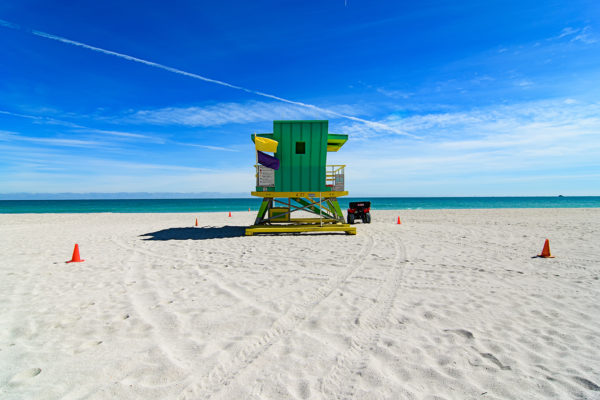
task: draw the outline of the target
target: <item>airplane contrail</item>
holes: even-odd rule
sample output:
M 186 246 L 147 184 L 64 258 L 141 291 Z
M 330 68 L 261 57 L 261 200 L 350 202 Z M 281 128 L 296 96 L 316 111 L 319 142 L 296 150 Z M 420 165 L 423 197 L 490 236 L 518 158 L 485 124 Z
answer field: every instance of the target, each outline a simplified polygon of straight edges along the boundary
M 371 121 L 356 117 L 340 113 L 313 105 L 284 98 L 239 86 L 193 73 L 184 71 L 176 68 L 124 54 L 83 43 L 40 31 L 27 29 L 23 28 L 16 24 L 0 19 L 0 26 L 16 30 L 27 32 L 37 36 L 88 49 L 97 52 L 117 57 L 168 71 L 173 73 L 216 84 L 260 96 L 314 110 L 341 118 L 365 124 L 374 128 L 389 131 L 398 134 L 415 138 L 419 137 L 378 122 Z

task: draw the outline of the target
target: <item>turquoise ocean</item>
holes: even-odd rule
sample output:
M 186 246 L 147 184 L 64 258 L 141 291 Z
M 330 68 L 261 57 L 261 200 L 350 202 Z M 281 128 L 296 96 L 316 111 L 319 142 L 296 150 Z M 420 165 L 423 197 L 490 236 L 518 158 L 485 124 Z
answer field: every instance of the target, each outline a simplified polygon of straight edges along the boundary
M 98 213 L 104 212 L 117 213 L 166 213 L 189 212 L 220 212 L 258 210 L 261 200 L 257 198 L 228 198 L 226 199 L 137 199 L 95 200 L 0 200 L 0 214 L 17 213 Z M 567 196 L 565 197 L 379 197 L 343 198 L 339 199 L 342 209 L 346 209 L 350 201 L 371 201 L 373 210 L 418 209 L 488 209 L 511 208 L 596 208 L 600 207 L 600 196 Z

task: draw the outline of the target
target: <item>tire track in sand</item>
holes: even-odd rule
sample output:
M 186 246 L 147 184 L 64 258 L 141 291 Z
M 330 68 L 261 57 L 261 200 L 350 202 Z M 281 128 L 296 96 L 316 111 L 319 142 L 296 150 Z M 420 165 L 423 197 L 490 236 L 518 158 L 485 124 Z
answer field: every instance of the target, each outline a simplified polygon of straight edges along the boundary
M 130 251 L 124 265 L 127 269 L 125 275 L 126 291 L 134 313 L 146 324 L 150 325 L 154 343 L 172 364 L 181 371 L 189 370 L 194 364 L 194 360 L 190 358 L 190 349 L 198 345 L 178 334 L 180 325 L 176 316 L 161 308 L 159 295 L 145 273 L 142 265 L 144 254 L 131 247 L 118 242 L 113 239 L 114 243 Z M 182 339 L 185 344 L 182 346 Z
M 190 267 L 194 270 L 187 271 L 195 274 L 198 279 L 205 279 L 217 289 L 222 292 L 227 294 L 238 301 L 238 303 L 243 305 L 241 309 L 250 308 L 255 308 L 268 315 L 276 314 L 276 311 L 266 308 L 264 303 L 259 301 L 248 291 L 242 290 L 238 287 L 233 287 L 222 280 L 211 271 L 212 266 L 207 264 L 200 263 L 195 260 L 191 260 L 186 258 L 168 256 L 144 249 L 128 245 L 113 239 L 112 242 L 122 248 L 134 253 L 157 259 L 163 260 L 170 264 L 177 264 L 177 269 L 182 269 L 182 267 Z
M 180 395 L 179 399 L 208 399 L 218 392 L 221 388 L 230 384 L 236 377 L 274 344 L 291 333 L 302 322 L 306 320 L 313 310 L 333 293 L 337 289 L 357 270 L 362 266 L 366 255 L 371 251 L 374 246 L 373 236 L 368 235 L 366 244 L 358 255 L 354 256 L 348 267 L 341 273 L 330 279 L 324 284 L 314 289 L 309 299 L 300 304 L 292 305 L 281 317 L 277 319 L 265 333 L 250 343 L 235 355 L 233 359 L 212 369 L 209 373 L 187 387 Z
M 205 367 L 206 361 L 196 356 L 202 345 L 196 341 L 184 330 L 182 322 L 175 313 L 169 311 L 165 296 L 161 295 L 160 290 L 146 272 L 154 260 L 173 262 L 173 258 L 135 247 L 118 241 L 113 238 L 112 242 L 129 252 L 124 265 L 127 269 L 125 276 L 128 297 L 134 313 L 146 324 L 150 326 L 154 344 L 173 366 L 178 370 L 181 375 L 189 375 L 186 379 L 168 383 L 163 386 L 178 384 L 183 388 L 193 382 L 189 377 L 193 371 L 197 371 Z M 214 287 L 230 292 L 230 290 L 222 286 L 222 282 L 217 282 L 204 270 L 194 269 L 194 273 L 207 278 Z M 263 305 L 250 298 L 245 308 L 255 306 L 268 315 L 274 313 L 269 310 L 263 309 Z M 186 259 L 179 258 L 175 260 L 178 266 L 198 266 Z M 243 303 L 247 300 L 242 296 L 233 296 Z M 128 287 L 134 282 L 133 288 Z
M 398 291 L 400 289 L 405 268 L 402 264 L 406 262 L 406 250 L 403 243 L 392 233 L 384 233 L 380 242 L 387 248 L 395 249 L 395 255 L 390 263 L 378 261 L 378 266 L 384 268 L 387 273 L 382 270 L 382 275 L 386 276 L 382 283 L 375 303 L 357 318 L 360 324 L 359 329 L 351 339 L 350 347 L 338 357 L 335 364 L 324 377 L 321 386 L 321 393 L 325 398 L 346 399 L 353 399 L 356 389 L 356 381 L 366 368 L 368 360 L 368 351 L 373 349 L 380 340 L 381 330 L 386 327 L 386 323 Z

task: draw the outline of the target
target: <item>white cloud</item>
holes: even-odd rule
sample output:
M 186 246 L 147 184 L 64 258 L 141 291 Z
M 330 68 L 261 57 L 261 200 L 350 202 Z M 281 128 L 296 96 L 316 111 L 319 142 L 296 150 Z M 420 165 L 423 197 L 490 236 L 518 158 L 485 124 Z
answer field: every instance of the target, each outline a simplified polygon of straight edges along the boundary
M 578 28 L 576 29 L 575 29 L 571 27 L 565 27 L 561 32 L 556 38 L 560 38 L 559 39 L 564 37 L 573 35 L 582 30 Z
M 28 170 L 11 175 L 10 179 L 4 180 L 2 193 L 31 192 L 33 187 L 37 193 L 76 192 L 80 193 L 91 192 L 215 192 L 229 193 L 240 192 L 250 192 L 254 182 L 253 173 L 245 170 L 217 171 L 198 173 L 175 173 L 168 171 L 157 171 L 151 175 L 147 174 L 132 174 L 127 171 L 119 172 L 108 172 L 94 177 L 67 171 L 35 171 Z
M 493 106 L 452 113 L 450 112 L 425 114 L 403 117 L 393 114 L 383 118 L 382 122 L 407 132 L 424 138 L 429 141 L 433 138 L 440 137 L 456 137 L 488 134 L 499 134 L 503 132 L 512 131 L 526 125 L 536 123 L 552 126 L 559 126 L 593 124 L 597 124 L 600 117 L 600 104 L 593 103 L 585 104 L 568 99 L 567 100 L 543 101 L 509 105 Z M 338 124 L 339 130 L 355 139 L 374 137 L 393 136 L 386 132 L 366 128 L 357 124 L 350 124 L 342 125 Z
M 103 142 L 92 140 L 68 139 L 63 138 L 37 137 L 24 136 L 16 132 L 0 131 L 0 140 L 5 141 L 17 141 L 34 143 L 47 145 L 51 146 L 82 147 L 94 148 L 100 146 L 105 146 L 108 144 Z
M 141 110 L 123 118 L 124 122 L 131 123 L 165 125 L 179 125 L 195 127 L 204 127 L 219 126 L 229 124 L 243 124 L 279 120 L 308 119 L 325 119 L 343 121 L 338 111 L 305 108 L 292 104 L 282 104 L 274 102 L 263 102 L 253 101 L 244 103 L 220 103 L 208 106 L 179 108 L 171 107 L 153 110 Z M 398 128 L 380 121 L 368 121 L 358 118 L 343 117 L 347 120 L 350 120 L 357 124 L 361 124 L 366 129 L 385 131 L 399 135 L 414 136 Z M 354 107 L 343 105 L 331 109 L 348 111 Z
M 386 124 L 423 136 L 424 140 L 416 140 L 385 131 L 367 130 L 364 124 L 335 125 L 335 132 L 343 131 L 350 134 L 350 141 L 338 152 L 328 154 L 328 164 L 346 164 L 348 188 L 353 195 L 407 195 L 544 194 L 544 187 L 534 187 L 540 180 L 547 181 L 556 176 L 548 190 L 569 194 L 568 184 L 577 178 L 581 187 L 599 187 L 600 155 L 600 104 L 560 100 L 480 108 L 462 112 L 433 113 L 406 117 L 390 115 L 382 119 Z M 253 183 L 252 156 L 248 156 L 248 167 L 237 168 L 240 164 L 216 168 L 200 168 L 178 165 L 177 161 L 153 162 L 122 161 L 77 155 L 65 156 L 68 152 L 56 147 L 43 148 L 39 146 L 28 148 L 26 143 L 13 140 L 20 135 L 3 130 L 0 135 L 0 154 L 9 158 L 12 167 L 1 172 L 0 176 L 6 191 L 27 191 L 27 187 L 43 191 L 70 191 L 65 182 L 73 182 L 80 191 L 164 191 L 187 192 L 207 191 L 242 192 L 251 190 Z M 206 146 L 194 142 L 181 145 Z M 213 146 L 222 151 L 228 147 Z
M 111 130 L 96 129 L 90 128 L 80 127 L 82 128 L 75 131 L 79 132 L 83 132 L 94 133 L 105 135 L 115 136 L 128 139 L 138 139 L 143 140 L 149 142 L 160 143 L 164 143 L 166 139 L 159 137 L 135 133 L 119 131 Z
M 112 171 L 116 172 L 121 171 L 125 173 L 130 173 L 133 171 L 154 171 L 174 171 L 194 173 L 199 173 L 212 171 L 211 169 L 205 168 L 183 166 L 179 165 L 139 162 L 115 160 L 96 158 L 86 158 L 88 165 L 91 169 Z
M 70 127 L 75 128 L 86 128 L 71 122 L 59 120 L 50 117 L 44 116 L 16 113 L 4 110 L 0 110 L 0 115 L 6 115 L 14 117 L 23 118 L 31 120 L 38 124 L 58 125 Z
M 245 192 L 250 190 L 254 182 L 251 162 L 244 168 L 198 167 L 166 162 L 128 161 L 91 156 L 87 153 L 70 153 L 57 147 L 42 149 L 38 146 L 33 148 L 24 143 L 15 143 L 0 141 L 0 155 L 4 161 L 9 161 L 9 166 L 0 170 L 1 192 L 127 192 L 146 191 L 163 192 L 167 191 L 182 192 Z
M 160 69 L 173 73 L 195 79 L 215 84 L 234 89 L 279 102 L 304 108 L 314 113 L 319 113 L 335 117 L 362 123 L 366 125 L 382 129 L 394 130 L 392 128 L 378 123 L 335 111 L 331 109 L 326 109 L 315 105 L 288 99 L 259 91 L 239 86 L 233 84 L 203 76 L 198 74 L 185 71 L 179 69 L 143 59 L 94 46 L 41 31 L 33 30 L 25 30 L 25 32 L 41 37 L 108 55 Z M 0 20 L 3 26 L 17 30 L 22 30 L 19 26 L 8 21 Z M 402 131 L 397 133 L 402 134 Z
M 252 168 L 230 169 L 213 169 L 188 167 L 175 165 L 129 162 L 96 158 L 76 157 L 69 159 L 51 156 L 40 160 L 23 160 L 13 171 L 0 171 L 0 178 L 3 183 L 1 192 L 31 192 L 34 187 L 36 192 L 147 192 L 221 192 L 225 193 L 238 192 L 249 192 L 254 182 Z
M 22 114 L 3 110 L 0 110 L 0 115 L 5 115 L 33 120 L 35 124 L 58 125 L 73 128 L 68 131 L 83 133 L 92 133 L 104 135 L 114 136 L 126 139 L 139 140 L 155 143 L 164 143 L 165 139 L 161 137 L 144 134 L 111 130 L 93 128 L 67 121 L 57 119 L 45 116 Z
M 529 87 L 533 85 L 533 82 L 529 80 L 523 79 L 525 80 L 518 81 L 516 84 L 517 86 L 524 87 Z
M 557 39 L 561 39 L 567 37 L 571 37 L 570 41 L 573 42 L 579 41 L 585 44 L 592 44 L 598 42 L 598 38 L 593 35 L 591 28 L 588 26 L 581 28 L 577 28 L 567 27 L 563 29 L 559 35 L 551 38 L 548 40 Z
M 316 110 L 311 110 L 293 105 L 268 102 L 259 102 L 255 101 L 246 103 L 220 103 L 203 107 L 191 107 L 181 108 L 171 107 L 152 110 L 140 110 L 125 118 L 126 122 L 162 125 L 179 125 L 197 127 L 203 127 L 218 126 L 228 124 L 241 124 L 282 119 L 326 119 L 329 115 Z
M 209 145 L 203 145 L 199 144 L 189 143 L 176 142 L 175 144 L 184 146 L 188 146 L 202 148 L 210 150 L 224 151 L 231 152 L 238 152 L 239 150 L 231 148 Z
M 568 192 L 566 188 L 571 180 L 559 176 L 567 176 L 566 170 L 578 177 L 577 171 L 582 171 L 581 177 L 590 183 L 590 194 L 599 194 L 600 184 L 597 178 L 600 167 L 600 104 L 587 104 L 557 100 L 476 109 L 466 112 L 421 115 L 402 118 L 394 116 L 385 117 L 386 122 L 424 137 L 424 140 L 411 140 L 378 132 L 365 132 L 362 126 L 346 125 L 343 132 L 350 134 L 350 139 L 341 152 L 329 155 L 328 163 L 347 164 L 347 180 L 353 193 L 377 193 L 383 195 L 419 194 L 424 195 L 460 195 L 485 194 L 478 190 L 489 182 L 505 182 L 495 190 L 490 185 L 488 194 L 528 194 L 523 186 L 510 191 L 511 182 L 535 182 L 536 176 L 557 177 L 553 187 L 547 193 L 557 190 Z M 454 181 L 454 187 L 447 186 Z
M 591 33 L 591 29 L 587 26 L 581 30 L 573 39 L 571 39 L 572 42 L 577 41 L 579 41 L 586 44 L 592 44 L 598 42 L 598 39 Z
M 394 90 L 382 88 L 377 88 L 376 90 L 377 92 L 389 97 L 394 98 L 399 98 L 406 99 L 410 98 L 413 94 L 414 93 L 398 90 Z

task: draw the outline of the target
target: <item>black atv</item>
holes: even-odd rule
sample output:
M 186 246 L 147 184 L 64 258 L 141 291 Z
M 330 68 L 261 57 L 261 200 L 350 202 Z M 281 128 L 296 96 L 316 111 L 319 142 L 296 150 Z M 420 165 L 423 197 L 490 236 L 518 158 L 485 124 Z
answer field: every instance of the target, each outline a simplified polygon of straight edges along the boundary
M 348 224 L 354 224 L 356 219 L 362 219 L 362 223 L 370 223 L 371 221 L 370 209 L 371 203 L 368 201 L 363 201 L 361 202 L 350 202 L 349 207 L 347 211 L 347 220 Z

